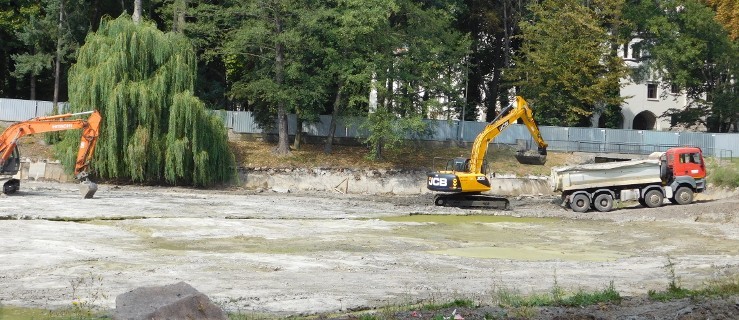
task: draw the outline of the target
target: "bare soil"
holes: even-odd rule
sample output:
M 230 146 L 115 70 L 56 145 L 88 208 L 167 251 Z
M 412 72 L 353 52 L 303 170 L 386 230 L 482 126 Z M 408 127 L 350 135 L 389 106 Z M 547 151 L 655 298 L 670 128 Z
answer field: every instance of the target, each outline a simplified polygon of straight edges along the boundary
M 646 209 L 634 203 L 609 213 L 576 213 L 556 206 L 552 197 L 520 197 L 512 199 L 512 211 L 486 211 L 434 207 L 430 195 L 404 196 L 303 192 L 293 193 L 257 192 L 239 189 L 203 190 L 180 188 L 102 185 L 94 199 L 81 200 L 74 184 L 23 182 L 19 195 L 0 197 L 0 301 L 3 305 L 42 308 L 62 308 L 81 303 L 108 311 L 115 307 L 115 296 L 141 286 L 165 285 L 185 280 L 231 312 L 240 312 L 255 317 L 282 317 L 298 315 L 319 315 L 324 318 L 350 319 L 359 317 L 361 312 L 375 312 L 380 318 L 417 319 L 451 316 L 454 309 L 433 311 L 392 309 L 399 305 L 441 303 L 456 299 L 473 299 L 480 308 L 459 308 L 456 313 L 467 319 L 483 319 L 486 315 L 501 318 L 563 319 L 733 319 L 738 314 L 739 296 L 658 303 L 643 298 L 648 290 L 665 290 L 672 278 L 685 288 L 698 288 L 712 281 L 735 277 L 739 270 L 739 197 L 736 191 L 713 190 L 700 196 L 695 204 Z M 611 283 L 627 299 L 619 305 L 600 305 L 584 308 L 537 308 L 501 309 L 496 306 L 501 289 L 526 295 L 546 293 L 556 286 L 569 292 L 602 290 Z

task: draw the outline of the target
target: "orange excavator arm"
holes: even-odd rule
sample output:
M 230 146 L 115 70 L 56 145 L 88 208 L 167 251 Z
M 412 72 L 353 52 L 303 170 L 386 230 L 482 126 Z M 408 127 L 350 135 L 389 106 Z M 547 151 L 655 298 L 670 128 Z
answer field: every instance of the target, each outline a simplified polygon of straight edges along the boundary
M 59 115 L 43 117 L 39 117 L 16 123 L 8 127 L 0 136 L 0 168 L 4 167 L 6 162 L 11 156 L 16 148 L 18 140 L 23 136 L 41 133 L 79 129 L 82 129 L 82 134 L 77 155 L 74 172 L 77 179 L 86 181 L 89 174 L 89 164 L 98 139 L 100 126 L 102 118 L 99 112 L 95 110 L 86 112 L 76 113 L 70 113 Z M 89 115 L 88 119 L 70 119 L 72 116 Z

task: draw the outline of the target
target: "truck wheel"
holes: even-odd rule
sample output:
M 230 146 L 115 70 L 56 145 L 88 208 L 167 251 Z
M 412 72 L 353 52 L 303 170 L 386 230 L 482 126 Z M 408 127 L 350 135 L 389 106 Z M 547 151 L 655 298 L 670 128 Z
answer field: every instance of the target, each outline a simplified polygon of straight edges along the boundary
M 646 206 L 650 208 L 653 208 L 661 206 L 664 199 L 663 195 L 662 194 L 659 190 L 654 189 L 647 192 L 644 197 L 644 201 Z
M 647 205 L 644 199 L 643 198 L 639 198 L 638 201 L 638 203 L 642 205 L 643 207 L 647 207 Z
M 681 187 L 676 190 L 676 191 L 674 195 L 674 202 L 681 205 L 690 204 L 693 200 L 693 192 L 690 188 L 686 187 Z
M 576 212 L 587 212 L 590 207 L 590 200 L 588 196 L 584 194 L 581 193 L 576 195 L 571 199 L 570 204 L 571 209 Z
M 610 194 L 606 193 L 603 193 L 597 196 L 596 196 L 593 202 L 593 207 L 597 210 L 601 212 L 607 212 L 611 210 L 613 206 L 613 198 Z

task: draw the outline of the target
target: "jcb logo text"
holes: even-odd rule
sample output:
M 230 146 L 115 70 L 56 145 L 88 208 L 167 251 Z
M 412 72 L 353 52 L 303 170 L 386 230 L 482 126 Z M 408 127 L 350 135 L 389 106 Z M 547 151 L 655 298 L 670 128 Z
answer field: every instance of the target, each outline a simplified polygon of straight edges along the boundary
M 440 186 L 445 187 L 449 184 L 448 183 L 446 178 L 430 177 L 428 179 L 428 184 L 434 186 Z

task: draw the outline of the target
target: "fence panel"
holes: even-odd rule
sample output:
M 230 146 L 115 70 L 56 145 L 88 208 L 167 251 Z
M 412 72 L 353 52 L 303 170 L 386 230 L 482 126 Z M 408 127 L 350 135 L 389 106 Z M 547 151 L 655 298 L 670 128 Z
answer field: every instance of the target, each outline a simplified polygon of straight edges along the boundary
M 739 134 L 713 134 L 714 140 L 715 156 L 722 158 L 731 158 L 739 156 Z
M 233 127 L 234 132 L 239 133 L 263 133 L 262 129 L 257 125 L 253 116 L 251 112 L 237 111 L 239 112 L 234 112 L 233 117 L 234 122 Z
M 517 141 L 521 140 L 525 141 L 526 144 L 530 144 L 533 140 L 527 129 L 525 125 L 516 124 L 512 124 L 506 129 L 497 136 L 493 142 L 500 144 L 504 144 L 513 145 L 517 144 Z
M 336 137 L 357 138 L 364 138 L 369 135 L 368 130 L 361 128 L 364 118 L 358 117 L 341 117 L 337 123 Z
M 37 101 L 33 101 L 14 99 L 0 99 L 0 120 L 5 121 L 22 121 L 36 117 L 36 109 Z
M 569 128 L 569 140 L 577 143 L 577 151 L 592 152 L 604 152 L 606 140 L 605 139 L 605 129 L 591 128 Z
M 558 151 L 609 152 L 647 154 L 657 151 L 664 151 L 671 147 L 686 145 L 697 146 L 703 149 L 705 154 L 725 158 L 739 156 L 739 134 L 721 134 L 686 132 L 666 132 L 643 130 L 628 130 L 589 128 L 572 128 L 543 126 L 539 128 L 544 139 L 549 145 L 549 150 Z M 419 139 L 441 141 L 456 140 L 473 141 L 488 124 L 484 122 L 468 121 L 424 120 L 430 125 L 431 135 Z M 53 106 L 52 102 L 14 99 L 0 99 L 0 121 L 20 121 L 51 114 Z M 262 129 L 257 125 L 251 112 L 223 111 L 213 111 L 223 122 L 225 126 L 237 133 L 263 133 Z M 359 128 L 366 118 L 358 117 L 342 117 L 337 120 L 335 136 L 341 138 L 366 138 L 369 134 L 368 130 Z M 524 140 L 530 145 L 533 139 L 524 125 L 513 124 L 492 142 L 500 144 L 516 145 L 517 140 Z M 331 115 L 322 115 L 319 122 L 304 125 L 304 131 L 308 134 L 316 136 L 327 136 L 331 119 Z M 296 115 L 288 115 L 289 134 L 295 134 Z M 60 103 L 60 113 L 68 112 L 68 103 Z
M 653 152 L 663 152 L 672 147 L 679 146 L 679 132 L 664 132 L 644 130 L 640 132 L 642 132 L 642 143 L 641 154 L 649 154 Z
M 473 142 L 480 133 L 484 130 L 488 123 L 484 122 L 466 121 L 465 120 L 462 132 L 462 137 L 463 141 L 469 142 Z
M 606 152 L 619 153 L 626 153 L 635 154 L 640 153 L 642 136 L 641 131 L 633 130 L 627 130 L 605 129 L 605 136 L 606 142 L 604 148 Z
M 715 155 L 714 138 L 710 133 L 683 132 L 682 132 L 680 132 L 679 139 L 679 145 L 684 146 L 693 146 L 700 147 L 705 155 Z
M 450 140 L 454 140 L 455 135 L 457 131 L 457 122 L 452 122 L 444 120 L 440 120 L 424 119 L 423 121 L 429 125 L 430 135 L 422 138 L 424 140 L 446 141 Z
M 53 102 L 45 101 L 30 100 L 10 99 L 2 98 L 0 101 L 0 121 L 7 121 L 12 122 L 23 121 L 34 118 L 44 116 L 51 115 L 53 110 Z M 64 102 L 59 102 L 58 105 L 59 109 L 59 113 L 66 113 L 68 109 L 68 103 Z
M 568 128 L 546 126 L 539 127 L 542 137 L 548 145 L 548 150 L 569 151 L 575 151 L 577 146 L 576 142 L 574 143 L 569 140 L 569 132 Z

